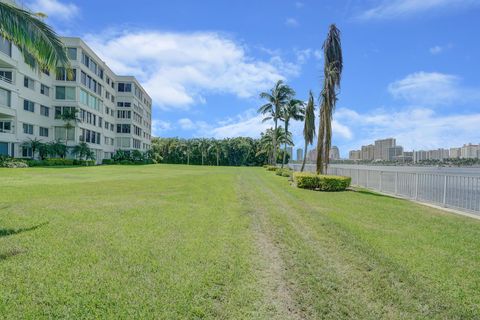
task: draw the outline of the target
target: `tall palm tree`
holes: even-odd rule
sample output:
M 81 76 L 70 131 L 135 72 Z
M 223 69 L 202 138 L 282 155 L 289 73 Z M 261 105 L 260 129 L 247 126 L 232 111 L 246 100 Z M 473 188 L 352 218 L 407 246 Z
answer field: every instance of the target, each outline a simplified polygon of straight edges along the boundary
M 340 32 L 334 24 L 332 24 L 326 39 L 322 47 L 324 51 L 324 78 L 323 87 L 321 95 L 322 102 L 321 103 L 320 115 L 319 132 L 317 148 L 317 162 L 316 169 L 317 173 L 324 173 L 327 169 L 331 144 L 332 129 L 331 124 L 333 114 L 337 100 L 337 92 L 340 87 L 341 76 L 343 68 L 343 61 L 340 37 Z
M 281 120 L 282 118 L 283 109 L 290 99 L 295 95 L 295 91 L 287 85 L 280 79 L 269 92 L 263 92 L 259 95 L 261 99 L 265 99 L 269 101 L 258 109 L 258 113 L 264 114 L 264 115 L 268 114 L 268 116 L 263 119 L 264 123 L 265 121 L 274 120 L 273 141 L 273 158 L 276 162 L 277 147 L 278 147 L 276 142 L 277 138 L 278 120 Z
M 28 11 L 18 8 L 3 1 L 0 1 L 0 36 L 10 41 L 17 46 L 24 56 L 25 60 L 32 68 L 39 69 L 47 69 L 54 72 L 57 67 L 68 67 L 70 66 L 65 47 L 55 32 L 49 26 L 39 19 L 37 15 Z
M 304 117 L 304 102 L 296 99 L 292 99 L 285 105 L 283 113 L 283 118 L 285 126 L 285 131 L 287 136 L 289 133 L 289 126 L 290 120 L 302 121 Z M 287 143 L 285 140 L 284 145 L 284 152 L 282 160 L 282 168 L 284 167 L 286 159 L 287 149 Z
M 197 146 L 201 154 L 201 162 L 202 166 L 204 165 L 204 161 L 206 156 L 209 145 L 209 143 L 208 139 L 204 138 L 200 138 L 197 142 Z
M 24 147 L 33 149 L 32 150 L 32 159 L 36 158 L 35 157 L 36 151 L 41 149 L 43 144 L 40 139 L 36 138 L 33 139 L 29 138 L 21 145 Z
M 315 134 L 315 109 L 314 98 L 311 90 L 309 96 L 308 102 L 305 110 L 304 125 L 303 135 L 305 140 L 304 155 L 303 161 L 301 169 L 301 172 L 303 172 L 305 167 L 306 162 L 308 145 L 313 143 L 313 141 Z
M 208 147 L 208 151 L 213 150 L 215 151 L 216 157 L 216 165 L 219 166 L 219 162 L 222 151 L 222 144 L 220 140 L 212 139 L 210 146 Z

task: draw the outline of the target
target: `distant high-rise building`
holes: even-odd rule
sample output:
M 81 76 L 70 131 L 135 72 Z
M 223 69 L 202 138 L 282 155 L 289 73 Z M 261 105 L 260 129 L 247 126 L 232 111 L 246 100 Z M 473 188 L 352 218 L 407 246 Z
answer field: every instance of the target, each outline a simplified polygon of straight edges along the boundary
M 396 139 L 392 138 L 388 138 L 386 139 L 376 140 L 374 144 L 375 144 L 374 155 L 374 160 L 388 160 L 389 156 L 389 148 L 395 147 L 396 145 Z
M 330 160 L 338 160 L 340 159 L 340 155 L 339 150 L 337 146 L 332 146 L 330 150 L 330 152 L 329 156 Z
M 303 161 L 303 150 L 302 148 L 298 148 L 297 151 L 297 161 Z
M 401 146 L 396 146 L 388 148 L 388 154 L 387 161 L 392 161 L 396 160 L 397 157 L 402 155 L 403 153 L 403 147 Z
M 450 148 L 450 158 L 457 159 L 461 157 L 461 149 L 463 148 Z
M 472 158 L 479 158 L 480 145 L 476 145 L 469 143 L 470 144 L 465 144 L 461 149 L 461 158 L 467 158 L 465 159 Z
M 361 150 L 351 150 L 349 153 L 349 159 L 352 160 L 361 160 Z
M 361 159 L 363 160 L 370 161 L 374 160 L 375 146 L 372 144 L 369 145 L 361 147 Z

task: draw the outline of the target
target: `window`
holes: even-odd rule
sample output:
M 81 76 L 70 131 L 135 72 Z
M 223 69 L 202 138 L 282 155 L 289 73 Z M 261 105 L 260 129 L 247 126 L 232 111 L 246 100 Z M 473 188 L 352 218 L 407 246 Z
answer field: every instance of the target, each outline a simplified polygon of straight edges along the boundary
M 26 76 L 24 76 L 24 87 L 28 88 L 32 90 L 34 90 L 34 80 Z
M 85 105 L 93 109 L 100 111 L 102 111 L 102 101 L 94 96 L 85 91 L 86 90 L 81 89 L 80 92 L 80 102 Z
M 131 131 L 130 124 L 117 124 L 117 133 L 130 133 Z
M 0 51 L 9 56 L 11 56 L 12 46 L 10 41 L 0 36 Z
M 46 96 L 47 96 L 51 95 L 49 93 L 50 88 L 47 86 L 43 84 L 41 84 L 40 93 Z
M 68 128 L 68 130 L 64 127 L 55 127 L 55 132 L 54 130 L 55 135 L 55 139 L 63 140 L 67 139 L 68 140 L 74 140 L 75 132 L 75 128 Z
M 22 156 L 25 158 L 32 158 L 33 156 L 33 152 L 32 148 L 28 147 L 22 147 Z
M 136 139 L 133 139 L 133 148 L 140 149 L 141 147 L 141 141 Z
M 77 71 L 76 69 L 70 69 L 68 70 L 64 68 L 60 67 L 58 67 L 56 71 L 56 80 L 61 81 L 76 81 L 76 77 Z
M 5 106 L 9 107 L 11 106 L 10 91 L 6 90 L 2 88 L 0 88 L 0 104 L 1 106 Z M 1 36 L 0 38 L 0 43 L 1 41 Z
M 68 48 L 67 49 L 67 55 L 70 60 L 77 60 L 77 48 L 74 48 L 70 47 Z
M 49 117 L 49 107 L 47 107 L 43 105 L 41 105 L 40 108 L 40 113 L 42 116 Z
M 131 83 L 118 83 L 118 91 L 121 92 L 131 92 Z
M 131 103 L 129 102 L 117 102 L 117 107 L 131 107 Z
M 75 87 L 68 87 L 60 86 L 56 86 L 56 99 L 61 100 L 76 100 Z
M 39 135 L 43 137 L 48 137 L 49 135 L 49 130 L 48 128 L 40 127 L 39 128 Z
M 130 119 L 131 117 L 131 111 L 129 110 L 117 110 L 117 118 L 122 119 Z
M 33 125 L 24 123 L 23 126 L 23 133 L 32 135 L 33 133 Z
M 141 128 L 140 128 L 136 126 L 134 126 L 134 134 L 138 136 L 141 136 L 142 132 Z
M 84 129 L 82 128 L 81 130 L 80 141 L 83 142 L 98 144 L 101 144 L 101 134 L 92 130 Z
M 10 71 L 4 71 L 0 70 L 0 79 L 1 79 L 9 83 L 11 83 L 13 78 L 12 76 L 12 72 Z
M 62 114 L 71 113 L 75 112 L 76 108 L 77 107 L 68 107 L 56 106 L 55 109 L 55 119 L 60 119 Z
M 24 100 L 24 109 L 25 111 L 34 112 L 34 102 L 28 100 Z
M 9 132 L 11 129 L 11 122 L 9 121 L 0 121 L 0 132 L 2 133 Z
M 130 148 L 130 144 L 131 138 L 119 137 L 115 139 L 117 140 L 116 141 L 117 147 L 122 148 Z

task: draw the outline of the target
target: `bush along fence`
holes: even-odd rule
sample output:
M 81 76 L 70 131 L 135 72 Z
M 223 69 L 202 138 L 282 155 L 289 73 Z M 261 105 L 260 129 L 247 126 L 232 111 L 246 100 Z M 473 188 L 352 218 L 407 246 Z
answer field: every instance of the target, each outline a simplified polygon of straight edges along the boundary
M 293 181 L 293 184 L 299 188 L 320 191 L 327 191 L 331 192 L 336 191 L 344 191 L 351 186 L 351 178 L 345 176 L 319 175 L 315 173 L 305 172 L 295 172 L 289 168 L 280 168 L 275 166 L 265 165 L 264 168 L 268 171 L 273 172 L 277 175 L 282 177 L 286 177 Z

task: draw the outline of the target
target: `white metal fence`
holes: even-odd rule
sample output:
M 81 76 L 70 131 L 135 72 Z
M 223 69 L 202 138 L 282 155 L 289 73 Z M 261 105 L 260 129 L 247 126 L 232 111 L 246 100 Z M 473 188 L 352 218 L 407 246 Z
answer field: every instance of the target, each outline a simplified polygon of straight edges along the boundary
M 457 209 L 474 213 L 480 215 L 480 175 L 473 175 L 429 172 L 418 169 L 410 171 L 406 168 L 393 167 L 389 168 L 381 167 L 383 168 L 365 167 L 352 165 L 348 166 L 342 165 L 330 165 L 328 171 L 329 174 L 352 177 L 352 185 L 378 191 L 382 193 L 391 194 L 400 197 Z M 291 163 L 290 167 L 296 171 L 300 170 L 301 165 Z M 314 171 L 314 165 L 307 165 L 306 171 Z

